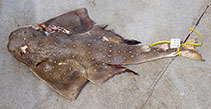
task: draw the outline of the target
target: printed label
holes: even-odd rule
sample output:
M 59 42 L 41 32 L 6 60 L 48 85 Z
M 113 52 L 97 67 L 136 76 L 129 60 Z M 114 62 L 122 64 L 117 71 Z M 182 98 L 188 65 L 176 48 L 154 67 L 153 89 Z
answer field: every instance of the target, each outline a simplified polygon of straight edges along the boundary
M 181 43 L 180 39 L 171 39 L 170 49 L 171 48 L 178 48 L 176 47 L 180 46 L 180 41 Z

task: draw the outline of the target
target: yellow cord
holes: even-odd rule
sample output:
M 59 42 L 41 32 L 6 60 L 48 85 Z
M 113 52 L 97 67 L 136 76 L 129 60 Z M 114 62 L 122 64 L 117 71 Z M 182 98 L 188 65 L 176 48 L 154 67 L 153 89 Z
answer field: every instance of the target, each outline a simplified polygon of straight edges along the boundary
M 181 56 L 181 55 L 179 50 L 180 46 L 187 45 L 202 45 L 203 41 L 203 39 L 201 35 L 195 30 L 191 28 L 188 28 L 197 34 L 200 38 L 201 39 L 200 43 L 195 43 L 187 42 L 183 43 L 179 46 L 177 48 L 178 55 Z M 162 41 L 158 41 L 152 44 L 151 43 L 151 47 L 158 44 L 165 43 L 171 43 L 171 41 L 168 41 L 164 40 Z
M 171 43 L 171 41 L 168 41 L 164 40 L 162 41 L 158 41 L 152 44 L 151 43 L 151 47 L 158 44 L 163 43 Z

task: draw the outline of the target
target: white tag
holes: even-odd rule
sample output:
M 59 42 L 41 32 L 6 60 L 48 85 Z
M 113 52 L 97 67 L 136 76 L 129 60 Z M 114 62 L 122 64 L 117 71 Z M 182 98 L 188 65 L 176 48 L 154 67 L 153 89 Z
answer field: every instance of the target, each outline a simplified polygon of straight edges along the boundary
M 180 39 L 171 39 L 170 49 L 171 48 L 178 48 L 176 47 L 180 46 Z

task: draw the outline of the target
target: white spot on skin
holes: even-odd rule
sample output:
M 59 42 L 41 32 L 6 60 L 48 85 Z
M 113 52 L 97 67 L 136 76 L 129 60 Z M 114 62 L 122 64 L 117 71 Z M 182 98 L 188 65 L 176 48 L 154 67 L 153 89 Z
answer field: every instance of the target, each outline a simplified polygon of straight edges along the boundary
M 73 45 L 73 48 L 77 47 L 75 46 L 77 45 Z
M 133 49 L 133 47 L 130 47 L 130 49 Z
M 132 53 L 132 51 L 129 51 L 129 53 Z
M 25 45 L 22 47 L 20 47 L 21 51 L 24 53 L 26 53 L 26 49 L 29 47 Z
M 57 64 L 60 65 L 66 64 L 68 63 L 64 63 L 61 62 Z
M 112 52 L 112 50 L 109 50 L 109 52 Z
M 111 43 L 109 46 L 110 47 L 112 47 Z
M 131 55 L 132 59 L 134 56 L 135 55 Z
M 90 46 L 89 42 L 87 45 Z
M 102 41 L 108 41 L 110 40 L 106 37 L 103 37 Z
M 88 53 L 89 54 L 91 54 L 90 50 Z
M 99 51 L 103 50 L 101 49 L 100 47 Z
M 112 55 L 108 55 L 108 57 L 112 57 Z
M 121 53 L 121 51 L 118 51 L 118 53 Z

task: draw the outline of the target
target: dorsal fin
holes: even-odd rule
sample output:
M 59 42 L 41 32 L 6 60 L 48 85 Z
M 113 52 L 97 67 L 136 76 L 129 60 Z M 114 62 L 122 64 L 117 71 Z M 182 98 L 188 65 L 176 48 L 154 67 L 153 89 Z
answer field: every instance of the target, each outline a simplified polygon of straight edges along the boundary
M 106 25 L 97 25 L 93 27 L 92 30 L 92 34 L 98 36 L 104 36 L 101 38 L 103 38 L 107 41 L 114 43 L 125 44 L 130 45 L 134 45 L 142 43 L 140 41 L 127 39 L 124 38 L 118 34 L 113 31 L 115 30 L 106 30 L 104 29 L 108 26 Z

